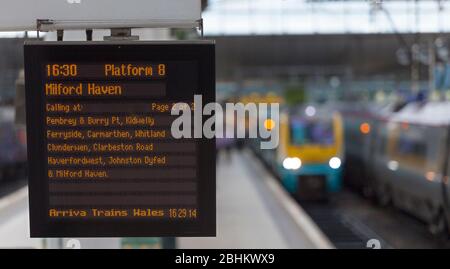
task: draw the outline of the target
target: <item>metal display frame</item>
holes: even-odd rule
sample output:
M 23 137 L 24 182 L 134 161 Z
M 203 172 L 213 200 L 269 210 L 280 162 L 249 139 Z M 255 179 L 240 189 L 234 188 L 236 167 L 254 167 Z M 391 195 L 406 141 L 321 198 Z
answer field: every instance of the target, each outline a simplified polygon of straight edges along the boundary
M 36 19 L 36 26 L 37 38 L 40 39 L 40 32 L 57 31 L 58 41 L 62 41 L 64 30 L 86 30 L 87 41 L 92 41 L 92 29 L 111 29 L 111 38 L 105 40 L 105 41 L 114 40 L 137 40 L 138 38 L 131 36 L 131 29 L 143 28 L 152 29 L 158 28 L 177 29 L 197 29 L 200 33 L 200 37 L 204 38 L 203 19 L 201 18 L 195 21 L 177 20 L 162 20 L 130 21 L 129 20 L 123 21 L 74 21 L 68 20 Z

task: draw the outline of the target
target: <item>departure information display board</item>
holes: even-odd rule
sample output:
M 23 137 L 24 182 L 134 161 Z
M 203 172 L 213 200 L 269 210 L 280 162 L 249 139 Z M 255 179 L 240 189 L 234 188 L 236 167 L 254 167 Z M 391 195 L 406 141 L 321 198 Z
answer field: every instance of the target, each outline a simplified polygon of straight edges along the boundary
M 179 116 L 171 116 L 171 110 L 174 105 L 187 106 L 192 114 L 194 110 L 194 95 L 201 95 L 203 104 L 215 101 L 215 74 L 214 43 L 209 41 L 179 42 L 34 42 L 25 43 L 25 61 L 27 128 L 29 170 L 30 224 L 32 237 L 115 237 L 168 236 L 216 236 L 215 165 L 215 139 L 174 138 L 171 133 L 172 122 Z

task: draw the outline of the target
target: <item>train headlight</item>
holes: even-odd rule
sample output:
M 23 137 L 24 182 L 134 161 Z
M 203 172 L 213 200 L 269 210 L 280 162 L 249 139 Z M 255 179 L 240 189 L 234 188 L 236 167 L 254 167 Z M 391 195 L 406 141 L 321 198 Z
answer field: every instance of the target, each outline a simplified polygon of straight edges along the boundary
M 285 169 L 290 170 L 296 170 L 300 168 L 302 164 L 300 158 L 296 157 L 289 158 L 289 157 L 284 159 L 282 164 Z
M 305 110 L 305 114 L 309 117 L 313 117 L 316 113 L 316 108 L 313 106 L 307 106 Z
M 292 169 L 295 170 L 299 169 L 300 168 L 302 164 L 300 159 L 296 157 L 292 158 L 291 157 L 292 163 Z
M 282 164 L 285 169 L 290 170 L 291 168 L 291 158 L 286 158 L 284 159 Z
M 399 166 L 399 163 L 398 162 L 394 160 L 390 160 L 387 164 L 387 166 L 391 171 L 395 171 L 398 170 Z
M 341 166 L 341 159 L 337 157 L 332 157 L 329 161 L 329 166 L 333 169 L 339 169 Z

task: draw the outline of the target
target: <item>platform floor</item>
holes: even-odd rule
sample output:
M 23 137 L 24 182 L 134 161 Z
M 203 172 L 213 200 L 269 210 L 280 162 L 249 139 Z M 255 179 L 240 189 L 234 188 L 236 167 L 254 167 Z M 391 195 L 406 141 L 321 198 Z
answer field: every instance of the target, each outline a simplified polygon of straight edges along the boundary
M 23 187 L 23 188 L 5 197 L 0 200 L 0 248 L 42 248 L 42 239 L 31 239 L 29 235 L 29 223 L 28 200 L 28 191 L 27 187 Z
M 276 182 L 255 157 L 248 151 L 239 152 L 234 151 L 228 160 L 224 153 L 218 155 L 217 182 L 217 237 L 207 238 L 177 238 L 177 248 L 223 248 L 228 249 L 243 248 L 247 249 L 270 248 L 304 248 L 333 247 L 327 243 L 327 238 L 317 238 L 317 232 L 321 237 L 320 231 L 312 231 L 312 229 L 318 229 L 310 223 L 303 225 L 308 227 L 301 227 L 308 218 L 300 208 L 300 214 L 291 214 L 291 208 L 287 208 L 284 199 L 290 199 L 286 193 L 275 195 L 267 181 Z M 311 230 L 315 236 L 308 234 Z M 302 218 L 299 222 L 296 218 Z

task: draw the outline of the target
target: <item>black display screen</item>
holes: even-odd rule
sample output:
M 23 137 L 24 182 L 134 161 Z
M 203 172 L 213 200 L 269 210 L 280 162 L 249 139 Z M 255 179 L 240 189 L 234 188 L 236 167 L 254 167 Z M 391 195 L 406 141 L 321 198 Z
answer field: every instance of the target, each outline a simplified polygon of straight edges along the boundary
M 214 43 L 208 41 L 188 42 L 29 42 L 25 44 L 25 62 L 30 211 L 31 237 L 110 237 L 173 236 L 215 236 L 216 230 L 215 170 L 215 139 L 174 138 L 171 133 L 171 125 L 177 116 L 171 116 L 171 109 L 175 104 L 186 103 L 192 112 L 194 108 L 194 95 L 202 95 L 203 104 L 215 101 Z

